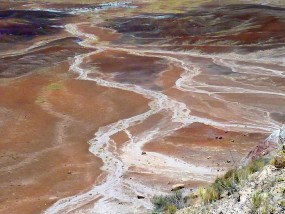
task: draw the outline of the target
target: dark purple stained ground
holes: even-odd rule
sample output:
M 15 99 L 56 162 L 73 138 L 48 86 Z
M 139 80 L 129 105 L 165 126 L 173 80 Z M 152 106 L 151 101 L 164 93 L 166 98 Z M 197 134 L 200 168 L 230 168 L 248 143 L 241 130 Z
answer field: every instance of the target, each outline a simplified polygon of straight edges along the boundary
M 13 43 L 22 41 L 32 39 L 37 36 L 44 35 L 53 34 L 61 30 L 60 26 L 64 17 L 70 16 L 62 13 L 45 11 L 21 10 L 5 10 L 0 12 L 0 43 Z
M 162 44 L 171 44 L 166 49 L 185 50 L 189 50 L 197 47 L 202 51 L 210 52 L 241 51 L 251 51 L 269 49 L 277 47 L 285 43 L 285 8 L 281 8 L 262 5 L 251 5 L 230 5 L 221 7 L 215 6 L 204 7 L 198 10 L 192 11 L 182 14 L 146 14 L 138 16 L 118 18 L 105 23 L 105 26 L 116 30 L 124 35 L 123 39 L 119 42 L 128 43 L 153 44 L 157 43 Z
M 105 73 L 112 73 L 114 78 L 118 82 L 125 83 L 129 83 L 139 85 L 143 85 L 154 90 L 160 90 L 159 86 L 154 83 L 159 73 L 166 70 L 168 65 L 167 66 L 167 61 L 159 58 L 153 57 L 139 56 L 128 54 L 121 52 L 108 52 L 105 54 L 99 55 L 97 54 L 93 59 L 89 59 L 90 61 L 86 67 L 86 68 L 90 68 L 95 67 L 104 72 Z
M 11 78 L 20 76 L 31 72 L 35 69 L 41 67 L 46 67 L 59 62 L 67 60 L 68 57 L 72 57 L 76 54 L 82 53 L 86 51 L 77 44 L 77 38 L 73 37 L 69 37 L 67 38 L 61 39 L 51 42 L 46 45 L 36 48 L 31 51 L 27 53 L 14 56 L 4 57 L 0 58 L 0 78 Z

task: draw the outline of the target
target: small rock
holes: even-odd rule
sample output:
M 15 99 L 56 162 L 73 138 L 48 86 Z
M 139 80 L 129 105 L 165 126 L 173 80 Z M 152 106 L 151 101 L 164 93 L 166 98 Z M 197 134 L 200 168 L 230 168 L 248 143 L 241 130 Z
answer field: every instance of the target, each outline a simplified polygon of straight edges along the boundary
M 223 137 L 221 136 L 217 139 L 223 139 Z
M 71 175 L 72 174 L 71 171 L 68 171 L 67 174 Z
M 228 191 L 224 191 L 221 195 L 220 198 L 222 198 L 220 199 L 225 198 L 230 195 Z
M 207 159 L 211 159 L 211 156 L 208 156 Z
M 183 184 L 176 184 L 172 186 L 171 191 L 176 191 L 184 188 L 186 186 Z
M 229 160 L 227 160 L 227 163 L 231 163 L 231 161 Z
M 144 199 L 145 197 L 141 195 L 137 195 L 137 198 L 140 199 Z
M 142 155 L 146 155 L 146 152 L 144 151 L 143 150 Z

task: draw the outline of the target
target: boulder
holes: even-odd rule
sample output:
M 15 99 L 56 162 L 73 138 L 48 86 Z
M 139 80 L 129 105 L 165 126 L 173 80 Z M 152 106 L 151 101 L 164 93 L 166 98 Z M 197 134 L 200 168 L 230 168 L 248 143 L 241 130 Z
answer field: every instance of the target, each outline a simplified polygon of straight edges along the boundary
M 183 184 L 176 184 L 172 186 L 171 191 L 176 191 L 184 188 L 186 186 Z

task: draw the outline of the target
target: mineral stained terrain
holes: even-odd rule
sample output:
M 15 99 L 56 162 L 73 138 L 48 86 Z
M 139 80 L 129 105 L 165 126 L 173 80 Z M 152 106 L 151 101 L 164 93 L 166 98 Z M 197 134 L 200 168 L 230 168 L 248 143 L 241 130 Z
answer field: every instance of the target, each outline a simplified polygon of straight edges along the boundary
M 239 165 L 240 160 L 254 147 L 265 139 L 272 132 L 279 129 L 285 121 L 285 6 L 283 1 L 221 1 L 210 0 L 180 1 L 171 0 L 163 1 L 73 1 L 4 1 L 0 5 L 0 213 L 18 214 L 51 213 L 125 213 L 149 213 L 152 209 L 151 198 L 157 194 L 168 194 L 177 183 L 188 189 L 209 183 L 228 169 Z

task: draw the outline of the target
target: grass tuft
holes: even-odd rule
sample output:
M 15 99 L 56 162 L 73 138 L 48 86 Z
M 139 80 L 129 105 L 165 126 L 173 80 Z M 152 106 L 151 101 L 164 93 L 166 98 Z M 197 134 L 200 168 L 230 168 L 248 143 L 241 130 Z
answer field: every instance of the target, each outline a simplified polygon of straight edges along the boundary
M 198 190 L 198 196 L 202 201 L 205 204 L 210 203 L 210 202 L 218 200 L 220 197 L 220 192 L 212 186 L 210 186 L 206 188 L 201 188 L 201 186 Z
M 275 167 L 279 169 L 284 168 L 285 168 L 285 151 L 283 150 L 284 151 L 280 151 L 272 160 L 271 158 L 270 164 L 274 165 Z
M 35 101 L 36 103 L 41 104 L 46 102 L 46 98 L 42 96 L 38 96 Z
M 271 214 L 276 213 L 276 208 L 270 205 L 271 204 L 270 201 L 273 195 L 265 193 L 262 193 L 258 191 L 254 193 L 251 200 L 251 212 L 254 213 L 267 214 Z
M 170 205 L 166 207 L 166 209 L 165 213 L 168 214 L 175 214 L 177 210 L 176 206 L 174 205 Z
M 259 192 L 255 192 L 252 197 L 252 208 L 253 210 L 257 210 L 261 205 L 263 201 L 263 197 L 261 193 Z
M 154 208 L 154 213 L 159 213 L 163 212 L 169 214 L 175 213 L 177 209 L 180 209 L 184 207 L 184 200 L 181 191 L 176 191 L 172 193 L 172 194 L 164 196 L 160 195 L 161 196 L 154 196 L 152 200 L 152 201 Z
M 251 164 L 248 165 L 240 169 L 234 169 L 230 170 L 223 176 L 216 179 L 213 184 L 205 188 L 199 188 L 198 191 L 198 196 L 203 203 L 203 204 L 207 204 L 220 199 L 223 193 L 228 193 L 226 194 L 230 195 L 237 191 L 240 184 L 248 179 L 249 175 L 250 175 L 262 169 L 265 165 L 265 160 L 261 159 L 249 163 Z
M 48 91 L 49 90 L 62 90 L 63 89 L 63 85 L 57 83 L 53 83 L 47 86 Z

